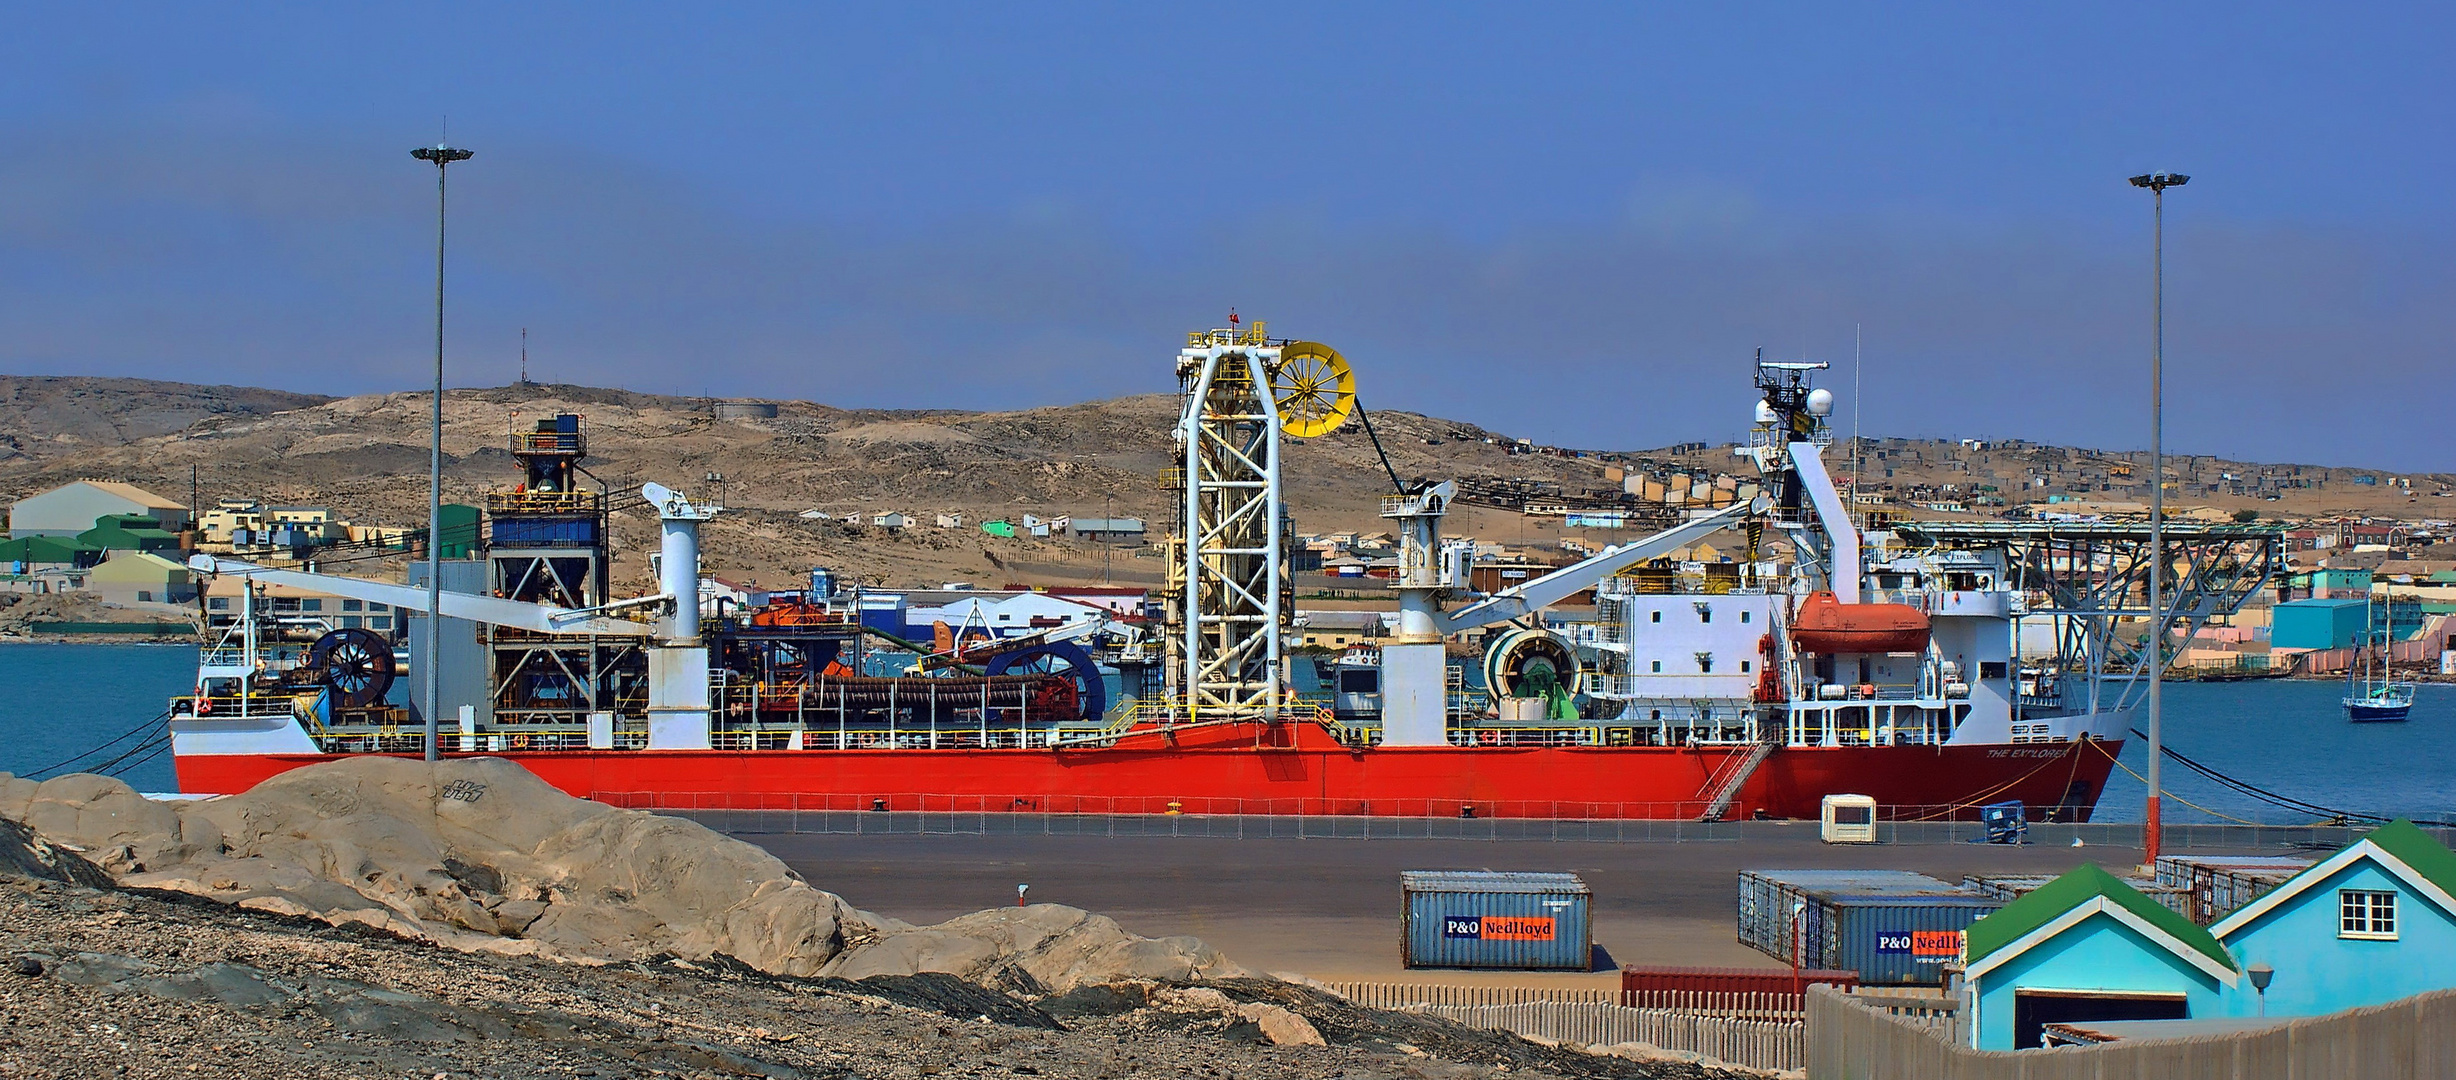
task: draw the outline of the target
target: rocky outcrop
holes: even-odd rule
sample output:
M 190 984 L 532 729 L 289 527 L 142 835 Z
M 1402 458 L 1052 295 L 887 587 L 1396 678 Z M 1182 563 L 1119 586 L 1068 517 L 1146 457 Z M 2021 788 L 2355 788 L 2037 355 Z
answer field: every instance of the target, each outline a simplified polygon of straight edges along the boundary
M 457 949 L 623 962 L 661 955 L 731 959 L 772 975 L 847 977 L 940 973 L 1039 995 L 1120 977 L 1184 980 L 1240 975 L 1241 970 L 1194 938 L 1139 938 L 1105 917 L 1055 905 L 986 911 L 925 928 L 855 910 L 834 894 L 813 887 L 766 851 L 686 821 L 572 798 L 500 758 L 422 762 L 372 756 L 288 771 L 236 796 L 185 803 L 149 801 L 115 779 L 80 774 L 39 783 L 0 775 L 0 819 L 22 823 L 31 841 L 64 847 L 123 887 L 186 893 L 253 910 L 364 925 Z

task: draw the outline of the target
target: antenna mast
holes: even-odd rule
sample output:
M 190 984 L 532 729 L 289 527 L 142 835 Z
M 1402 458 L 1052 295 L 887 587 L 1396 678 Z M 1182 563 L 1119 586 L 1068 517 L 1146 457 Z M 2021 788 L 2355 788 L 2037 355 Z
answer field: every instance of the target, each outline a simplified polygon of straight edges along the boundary
M 520 364 L 519 382 L 524 386 L 529 384 L 527 340 L 528 336 L 528 329 L 524 327 L 521 329 Z

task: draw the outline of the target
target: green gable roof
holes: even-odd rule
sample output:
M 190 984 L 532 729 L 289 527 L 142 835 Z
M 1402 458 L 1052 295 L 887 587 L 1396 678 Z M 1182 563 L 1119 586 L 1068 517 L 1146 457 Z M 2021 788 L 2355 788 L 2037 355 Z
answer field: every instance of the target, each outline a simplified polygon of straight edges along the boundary
M 0 562 L 59 563 L 72 563 L 80 561 L 81 556 L 92 554 L 100 550 L 93 545 L 82 543 L 72 538 L 43 536 L 30 536 L 0 543 Z
M 138 550 L 153 551 L 173 549 L 179 546 L 179 535 L 159 528 L 158 520 L 140 515 L 105 515 L 97 519 L 97 526 L 78 535 L 77 541 L 95 548 L 110 550 Z
M 2440 843 L 2409 820 L 2400 818 L 2364 837 L 2445 892 L 2456 895 L 2456 853 Z
M 2357 839 L 2355 844 L 2367 840 L 2445 892 L 2456 895 L 2456 855 L 2409 820 L 2400 818 Z M 2308 883 L 2303 880 L 2329 867 L 2331 860 L 2324 860 L 2279 884 L 2269 895 L 2286 896 Z
M 2096 865 L 2086 864 L 2032 891 L 1972 924 L 1966 934 L 1966 962 L 1972 964 L 2009 946 L 2093 898 L 2103 897 L 2182 943 L 2202 953 L 2229 970 L 2237 970 L 2233 959 L 2207 930 L 2135 890 Z

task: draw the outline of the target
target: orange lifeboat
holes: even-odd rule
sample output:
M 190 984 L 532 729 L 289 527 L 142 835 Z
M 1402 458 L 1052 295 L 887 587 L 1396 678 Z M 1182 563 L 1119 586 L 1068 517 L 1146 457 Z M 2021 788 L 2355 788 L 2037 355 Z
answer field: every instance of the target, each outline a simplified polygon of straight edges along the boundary
M 1792 622 L 1791 631 L 1795 646 L 1802 651 L 1824 655 L 1921 652 L 1926 648 L 1931 628 L 1927 615 L 1916 608 L 1898 604 L 1841 604 L 1832 592 L 1818 591 L 1805 598 Z

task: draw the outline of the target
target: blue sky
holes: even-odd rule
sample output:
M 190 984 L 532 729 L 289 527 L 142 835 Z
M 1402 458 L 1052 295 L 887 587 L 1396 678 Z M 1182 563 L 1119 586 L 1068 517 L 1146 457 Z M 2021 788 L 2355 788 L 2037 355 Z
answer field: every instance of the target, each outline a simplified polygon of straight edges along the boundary
M 2145 446 L 2149 201 L 2122 178 L 2161 167 L 2194 174 L 2169 211 L 2169 445 L 2178 451 L 2450 471 L 2445 397 L 2456 335 L 2456 210 L 2445 183 L 2456 155 L 2456 16 L 2443 6 L 2206 4 L 1805 8 L 1773 5 L 936 5 L 428 6 L 387 10 L 341 5 L 20 9 L 0 50 L 0 370 L 226 381 L 343 393 L 416 387 L 430 350 L 432 172 L 406 156 L 443 126 L 479 157 L 453 171 L 451 350 L 455 384 L 509 382 L 523 325 L 539 376 L 668 392 L 805 397 L 845 405 L 1011 407 L 1166 389 L 1178 335 L 1238 310 L 1349 353 L 1368 406 L 1420 409 L 1558 443 L 1622 447 L 1731 436 L 1746 422 L 1749 352 L 1833 360 L 1847 396 L 1854 326 L 1865 336 L 1864 423 L 1870 434 L 2019 436 L 2111 446 Z

